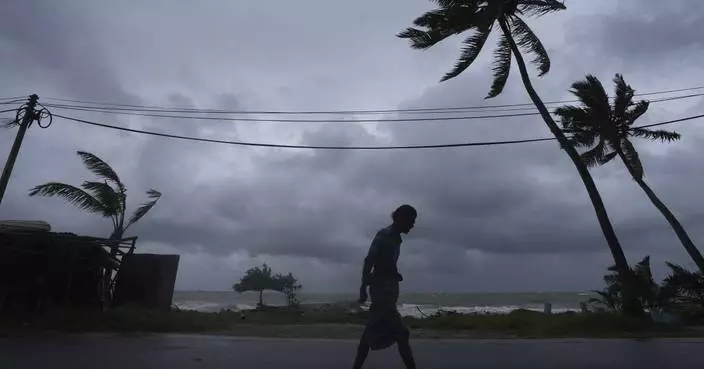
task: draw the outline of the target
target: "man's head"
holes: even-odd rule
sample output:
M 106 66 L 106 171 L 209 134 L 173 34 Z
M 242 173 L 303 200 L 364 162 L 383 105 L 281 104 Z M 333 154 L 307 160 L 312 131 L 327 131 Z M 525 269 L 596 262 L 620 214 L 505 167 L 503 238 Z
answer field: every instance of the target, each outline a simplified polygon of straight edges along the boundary
M 394 226 L 399 232 L 403 233 L 407 233 L 414 227 L 417 216 L 417 212 L 415 208 L 409 205 L 404 204 L 396 209 L 392 214 Z

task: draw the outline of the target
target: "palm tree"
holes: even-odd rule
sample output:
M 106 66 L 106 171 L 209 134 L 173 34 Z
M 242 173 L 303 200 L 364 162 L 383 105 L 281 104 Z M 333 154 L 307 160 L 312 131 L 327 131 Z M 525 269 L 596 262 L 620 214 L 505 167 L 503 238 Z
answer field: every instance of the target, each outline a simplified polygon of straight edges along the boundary
M 101 181 L 84 181 L 80 187 L 58 182 L 51 182 L 37 186 L 31 189 L 29 195 L 54 196 L 62 197 L 67 201 L 81 209 L 90 212 L 100 214 L 104 217 L 110 217 L 113 223 L 113 231 L 110 236 L 110 240 L 121 240 L 128 228 L 148 213 L 161 197 L 161 193 L 153 189 L 147 191 L 148 201 L 140 206 L 125 224 L 126 208 L 126 188 L 114 170 L 105 162 L 93 154 L 79 151 L 77 153 L 81 158 L 85 166 L 98 177 Z
M 651 270 L 650 257 L 646 256 L 631 270 L 632 278 L 635 282 L 635 294 L 641 305 L 646 307 L 652 310 L 658 308 L 663 303 L 662 290 L 654 280 Z M 608 268 L 609 274 L 604 275 L 603 280 L 606 286 L 603 290 L 597 290 L 591 291 L 599 296 L 589 300 L 590 303 L 602 306 L 611 311 L 621 312 L 624 307 L 624 285 L 619 273 L 612 273 L 617 271 L 614 265 Z
M 533 87 L 528 72 L 522 51 L 533 55 L 532 63 L 536 65 L 541 77 L 550 71 L 550 58 L 540 40 L 520 16 L 540 16 L 566 9 L 564 4 L 555 0 L 431 0 L 438 5 L 438 9 L 430 11 L 417 18 L 414 23 L 418 28 L 409 28 L 398 34 L 398 37 L 409 39 L 413 48 L 420 49 L 427 49 L 450 36 L 467 32 L 471 33 L 464 41 L 464 45 L 459 60 L 451 71 L 444 75 L 441 82 L 456 77 L 465 70 L 475 61 L 497 23 L 501 33 L 497 48 L 494 52 L 493 68 L 494 80 L 487 98 L 498 96 L 503 90 L 508 78 L 513 56 L 517 64 L 525 89 L 548 127 L 573 162 L 585 186 L 618 270 L 624 278 L 628 278 L 630 267 L 613 228 L 600 195 L 587 167 L 576 150 L 554 120 L 549 111 Z M 640 308 L 634 305 L 629 304 L 627 311 L 637 314 Z
M 667 292 L 667 296 L 673 303 L 685 306 L 689 305 L 699 307 L 704 307 L 704 273 L 700 272 L 692 272 L 679 265 L 667 262 L 666 265 L 670 268 L 671 272 L 664 280 L 662 289 Z
M 588 166 L 603 165 L 618 157 L 624 164 L 632 177 L 645 193 L 652 203 L 662 214 L 671 226 L 687 252 L 697 265 L 700 271 L 704 272 L 704 258 L 694 244 L 681 224 L 670 210 L 655 194 L 644 180 L 644 169 L 638 154 L 630 140 L 631 137 L 643 138 L 668 142 L 680 139 L 679 133 L 662 130 L 654 130 L 633 126 L 636 120 L 646 112 L 649 106 L 647 101 L 633 102 L 634 89 L 626 83 L 620 73 L 614 77 L 615 89 L 615 98 L 613 104 L 609 103 L 609 98 L 602 84 L 596 77 L 588 75 L 585 80 L 574 83 L 571 91 L 579 100 L 582 106 L 565 106 L 558 108 L 555 112 L 561 119 L 562 128 L 565 133 L 572 135 L 572 141 L 576 146 L 588 148 L 581 156 Z

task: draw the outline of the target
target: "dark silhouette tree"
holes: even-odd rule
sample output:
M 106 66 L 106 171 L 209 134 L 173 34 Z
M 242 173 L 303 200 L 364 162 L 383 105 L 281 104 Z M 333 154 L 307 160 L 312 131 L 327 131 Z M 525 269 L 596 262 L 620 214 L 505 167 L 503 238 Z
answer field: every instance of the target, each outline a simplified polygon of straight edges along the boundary
M 290 273 L 286 275 L 278 274 L 275 277 L 277 286 L 276 290 L 282 293 L 286 296 L 288 306 L 298 306 L 299 302 L 297 297 L 298 293 L 302 288 L 302 286 L 296 278 Z
M 662 302 L 661 292 L 660 288 L 654 280 L 652 275 L 650 259 L 648 255 L 630 270 L 631 274 L 631 280 L 635 281 L 634 286 L 634 290 L 641 306 L 653 309 L 660 306 Z M 590 303 L 603 306 L 606 310 L 618 312 L 624 312 L 625 301 L 624 292 L 624 282 L 614 265 L 607 269 L 613 273 L 606 274 L 603 278 L 606 287 L 602 290 L 591 291 L 599 295 L 599 297 L 591 298 Z
M 700 272 L 692 272 L 679 265 L 673 264 L 668 262 L 667 265 L 671 271 L 669 275 L 663 280 L 662 288 L 666 293 L 666 297 L 676 305 L 685 306 L 692 306 L 699 309 L 704 308 L 704 273 Z
M 644 169 L 639 156 L 631 141 L 632 137 L 668 142 L 680 139 L 679 133 L 662 130 L 653 130 L 645 128 L 633 127 L 636 120 L 646 112 L 650 103 L 646 101 L 633 102 L 635 90 L 624 81 L 623 75 L 617 74 L 614 79 L 615 87 L 615 97 L 612 105 L 601 82 L 594 76 L 588 75 L 585 80 L 574 83 L 571 91 L 579 100 L 582 106 L 562 106 L 554 112 L 560 117 L 563 131 L 572 137 L 573 143 L 578 147 L 588 148 L 580 155 L 588 166 L 604 165 L 617 157 L 621 160 L 634 180 L 669 223 L 687 252 L 697 265 L 700 271 L 704 272 L 704 258 L 676 217 L 647 184 L 644 179 Z
M 263 298 L 263 292 L 266 290 L 278 291 L 280 283 L 272 273 L 271 269 L 268 265 L 264 264 L 260 267 L 254 267 L 247 270 L 239 282 L 233 285 L 233 288 L 236 292 L 241 293 L 251 291 L 259 292 L 259 298 L 258 307 L 264 307 Z
M 501 33 L 494 55 L 493 68 L 494 80 L 487 98 L 498 96 L 503 90 L 509 75 L 512 59 L 515 58 L 526 91 L 552 133 L 573 162 L 585 186 L 618 270 L 626 279 L 630 275 L 628 262 L 611 223 L 601 197 L 587 167 L 552 117 L 549 111 L 533 87 L 522 52 L 533 54 L 532 63 L 536 65 L 541 77 L 550 71 L 550 59 L 544 46 L 528 25 L 523 21 L 522 16 L 540 16 L 566 9 L 564 4 L 555 0 L 432 0 L 439 8 L 428 12 L 417 18 L 413 23 L 419 28 L 409 28 L 398 34 L 399 37 L 409 39 L 413 48 L 426 50 L 450 36 L 467 32 L 471 34 L 464 40 L 460 57 L 453 69 L 442 78 L 443 81 L 456 77 L 469 67 L 477 58 L 494 28 L 498 27 Z M 642 311 L 633 297 L 626 310 L 630 313 L 638 315 Z
M 126 222 L 127 190 L 115 171 L 105 162 L 94 154 L 78 151 L 77 153 L 81 158 L 85 166 L 98 177 L 99 181 L 84 181 L 80 187 L 58 182 L 51 182 L 36 186 L 30 190 L 29 196 L 55 196 L 60 197 L 79 208 L 89 212 L 100 214 L 104 217 L 110 217 L 113 223 L 113 230 L 110 236 L 110 240 L 120 240 L 129 227 L 138 221 L 152 209 L 161 196 L 161 193 L 153 189 L 147 191 L 149 201 L 141 205 Z

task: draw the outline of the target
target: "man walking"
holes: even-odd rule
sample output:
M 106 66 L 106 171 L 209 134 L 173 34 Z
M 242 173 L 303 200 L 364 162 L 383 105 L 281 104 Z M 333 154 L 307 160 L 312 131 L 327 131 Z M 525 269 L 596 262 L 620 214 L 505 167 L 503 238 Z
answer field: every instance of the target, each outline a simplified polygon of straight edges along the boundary
M 392 213 L 393 224 L 378 232 L 372 242 L 364 263 L 359 302 L 363 304 L 367 299 L 367 285 L 371 296 L 370 317 L 360 341 L 353 369 L 361 369 L 370 350 L 379 350 L 387 348 L 396 343 L 403 361 L 407 369 L 415 369 L 415 364 L 409 342 L 410 332 L 403 322 L 402 318 L 396 307 L 399 294 L 399 282 L 403 280 L 397 268 L 397 262 L 402 241 L 401 234 L 406 234 L 414 227 L 418 212 L 410 205 L 402 205 Z

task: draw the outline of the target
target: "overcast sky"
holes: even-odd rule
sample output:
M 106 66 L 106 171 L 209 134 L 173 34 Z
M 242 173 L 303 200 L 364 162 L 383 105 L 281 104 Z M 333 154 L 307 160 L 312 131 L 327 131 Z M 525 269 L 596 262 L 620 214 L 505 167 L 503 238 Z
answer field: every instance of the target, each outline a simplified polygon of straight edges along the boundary
M 392 208 L 407 202 L 419 209 L 417 228 L 405 238 L 399 263 L 406 291 L 527 291 L 598 289 L 606 267 L 613 263 L 585 191 L 571 162 L 553 141 L 506 146 L 407 151 L 309 151 L 239 147 L 178 141 L 118 132 L 56 119 L 48 130 L 33 126 L 28 132 L 0 210 L 0 219 L 42 219 L 57 231 L 108 237 L 111 221 L 78 210 L 58 199 L 27 197 L 29 187 L 56 180 L 77 184 L 90 177 L 74 151 L 90 151 L 111 163 L 127 186 L 132 208 L 147 199 L 144 191 L 152 187 L 164 193 L 159 203 L 129 234 L 139 236 L 138 251 L 181 254 L 177 289 L 226 290 L 248 267 L 266 262 L 277 272 L 294 272 L 308 292 L 356 291 L 362 262 L 374 233 L 389 223 Z M 51 97 L 133 104 L 250 110 L 317 110 L 434 107 L 521 103 L 529 101 L 515 69 L 502 96 L 489 101 L 483 100 L 491 84 L 491 48 L 468 71 L 450 82 L 437 82 L 459 56 L 459 41 L 453 38 L 427 51 L 416 51 L 394 35 L 434 4 L 426 0 L 403 0 L 336 2 L 321 0 L 248 2 L 219 0 L 193 1 L 4 0 L 0 6 L 0 98 L 37 93 L 45 104 Z M 619 71 L 637 91 L 646 92 L 704 85 L 702 38 L 694 32 L 704 20 L 704 2 L 688 0 L 589 0 L 565 1 L 569 10 L 530 21 L 551 55 L 553 70 L 533 82 L 544 100 L 569 99 L 568 86 L 588 73 L 598 75 L 611 92 L 613 75 Z M 537 117 L 435 122 L 342 124 L 242 123 L 131 117 L 55 109 L 56 113 L 124 126 L 210 138 L 275 143 L 337 145 L 430 144 L 545 137 L 550 133 Z M 646 179 L 687 228 L 695 243 L 704 244 L 704 200 L 702 196 L 704 120 L 668 126 L 684 136 L 674 145 L 636 141 L 646 170 Z M 672 230 L 617 161 L 592 171 L 630 263 L 649 254 L 660 277 L 666 260 L 692 266 Z M 641 124 L 704 113 L 704 98 L 653 104 Z M 0 158 L 8 153 L 16 130 L 0 130 Z

